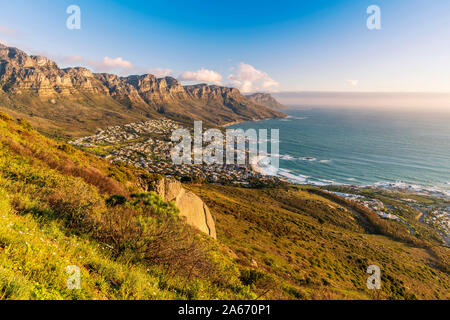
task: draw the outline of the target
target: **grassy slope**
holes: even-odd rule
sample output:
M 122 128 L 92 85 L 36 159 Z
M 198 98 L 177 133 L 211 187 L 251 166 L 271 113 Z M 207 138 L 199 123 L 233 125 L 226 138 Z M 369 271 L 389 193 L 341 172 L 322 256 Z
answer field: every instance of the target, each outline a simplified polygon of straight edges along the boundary
M 189 186 L 189 188 L 206 201 L 216 219 L 218 240 L 229 246 L 237 255 L 240 264 L 247 265 L 257 263 L 261 281 L 257 282 L 257 291 L 271 298 L 282 298 L 296 296 L 300 298 L 335 298 L 362 299 L 377 298 L 400 299 L 449 299 L 449 274 L 438 267 L 442 261 L 420 245 L 411 245 L 403 241 L 394 241 L 392 236 L 372 233 L 378 223 L 384 223 L 377 220 L 374 225 L 367 225 L 368 221 L 361 219 L 356 212 L 318 195 L 311 193 L 300 187 L 255 190 L 224 186 Z M 382 291 L 376 292 L 366 290 L 366 268 L 373 263 L 382 268 Z M 440 247 L 441 256 L 448 259 L 449 249 Z
M 182 272 L 174 267 L 173 260 L 160 263 L 149 260 L 145 250 L 138 254 L 132 250 L 135 242 L 156 243 L 164 248 L 185 249 L 184 245 L 163 237 L 159 242 L 152 240 L 152 228 L 165 227 L 175 236 L 186 235 L 176 222 L 164 225 L 169 205 L 153 197 L 153 203 L 138 210 L 132 206 L 109 208 L 105 204 L 112 194 L 121 194 L 129 197 L 131 192 L 142 192 L 139 181 L 146 177 L 144 173 L 129 167 L 111 165 L 104 161 L 76 150 L 68 145 L 45 138 L 30 128 L 26 121 L 16 122 L 0 112 L 0 299 L 208 299 L 256 298 L 250 287 L 242 284 L 239 279 L 239 270 L 218 244 L 191 230 L 187 230 L 196 253 L 208 260 L 205 275 Z M 68 290 L 66 268 L 72 264 L 82 268 L 82 290 Z M 129 238 L 127 233 L 122 241 L 114 227 L 117 225 L 125 230 L 142 231 L 138 238 Z M 114 218 L 110 234 L 105 232 L 106 225 L 88 223 Z M 135 225 L 129 224 L 129 213 L 134 214 L 141 212 Z M 184 258 L 189 262 L 184 268 L 196 272 L 195 262 Z M 179 257 L 167 255 L 163 257 L 175 259 Z M 142 225 L 141 229 L 129 229 L 133 227 Z
M 153 118 L 160 116 L 155 112 L 151 111 L 144 112 L 141 108 L 136 108 L 129 110 L 126 106 L 121 104 L 110 97 L 84 94 L 80 96 L 73 95 L 69 98 L 59 98 L 54 105 L 49 99 L 40 98 L 32 94 L 15 96 L 13 99 L 7 94 L 0 91 L 0 111 L 13 115 L 18 118 L 24 118 L 31 122 L 35 128 L 37 128 L 42 132 L 53 137 L 62 138 L 92 134 L 99 128 L 145 120 L 150 116 Z
M 0 204 L 0 299 L 107 299 L 152 298 L 169 299 L 177 296 L 172 292 L 158 288 L 158 278 L 147 273 L 143 268 L 124 263 L 112 261 L 100 246 L 75 236 L 69 236 L 64 233 L 64 228 L 56 222 L 40 223 L 30 215 L 22 216 L 13 211 L 8 202 L 8 196 L 4 190 L 0 190 L 1 197 Z M 82 266 L 82 290 L 69 290 L 64 287 L 68 277 L 65 269 L 71 265 Z M 120 284 L 116 288 L 114 284 Z

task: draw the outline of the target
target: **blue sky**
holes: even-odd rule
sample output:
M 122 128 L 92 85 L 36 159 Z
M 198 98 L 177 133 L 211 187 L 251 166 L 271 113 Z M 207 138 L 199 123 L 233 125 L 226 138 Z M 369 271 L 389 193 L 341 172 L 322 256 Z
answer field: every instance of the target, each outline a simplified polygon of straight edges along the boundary
M 62 66 L 83 65 L 96 71 L 129 74 L 150 72 L 161 76 L 171 75 L 186 82 L 207 82 L 235 86 L 244 91 L 334 91 L 389 92 L 450 92 L 450 1 L 446 0 L 383 0 L 359 1 L 355 0 L 267 1 L 212 1 L 172 1 L 50 0 L 0 0 L 0 40 L 34 54 L 46 55 L 55 60 Z M 367 7 L 373 4 L 380 6 L 382 29 L 369 31 L 366 25 Z M 73 3 L 81 8 L 81 30 L 68 30 L 66 8 Z

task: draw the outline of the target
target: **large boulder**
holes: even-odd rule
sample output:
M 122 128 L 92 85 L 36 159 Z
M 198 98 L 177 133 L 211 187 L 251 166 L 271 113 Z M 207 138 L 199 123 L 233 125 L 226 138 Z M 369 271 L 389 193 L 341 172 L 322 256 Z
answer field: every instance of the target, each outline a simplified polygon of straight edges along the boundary
M 166 202 L 173 201 L 180 210 L 180 215 L 185 218 L 186 222 L 187 223 L 212 237 L 216 240 L 216 230 L 214 221 L 209 209 L 203 201 L 196 195 L 194 193 L 183 188 L 180 182 L 172 178 L 162 178 L 162 179 L 155 181 L 151 189 L 158 193 Z

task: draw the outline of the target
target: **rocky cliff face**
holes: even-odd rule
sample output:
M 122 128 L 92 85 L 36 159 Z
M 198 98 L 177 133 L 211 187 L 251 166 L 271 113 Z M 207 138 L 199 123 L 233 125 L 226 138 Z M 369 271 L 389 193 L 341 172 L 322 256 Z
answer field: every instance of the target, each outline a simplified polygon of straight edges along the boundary
M 35 117 L 35 123 L 49 122 L 53 125 L 69 132 L 78 123 L 80 129 L 88 132 L 102 126 L 102 120 L 112 124 L 123 124 L 129 121 L 142 120 L 143 117 L 156 117 L 160 115 L 186 121 L 202 120 L 210 124 L 219 125 L 231 122 L 261 119 L 275 117 L 283 117 L 284 115 L 247 99 L 236 89 L 203 84 L 183 87 L 179 81 L 170 77 L 159 79 L 150 74 L 121 77 L 110 74 L 96 74 L 85 68 L 73 68 L 61 69 L 52 61 L 44 57 L 30 56 L 16 48 L 7 47 L 0 44 L 0 107 L 11 109 L 15 112 L 26 117 Z M 70 127 L 65 122 L 70 123 Z
M 166 201 L 174 201 L 180 211 L 180 215 L 185 218 L 186 223 L 196 228 L 215 239 L 216 239 L 216 232 L 214 220 L 209 209 L 203 201 L 198 196 L 182 187 L 181 183 L 172 178 L 164 178 L 157 181 L 150 187 L 156 192 Z
M 61 69 L 52 61 L 44 57 L 36 56 L 29 56 L 22 51 L 15 48 L 10 48 L 0 44 L 0 88 L 5 92 L 12 94 L 28 94 L 33 93 L 42 98 L 61 95 L 66 96 L 76 93 L 76 91 L 88 91 L 101 94 L 107 93 L 105 89 L 88 69 L 82 68 Z
M 249 100 L 261 105 L 268 107 L 274 110 L 283 110 L 288 108 L 280 103 L 271 95 L 267 93 L 257 93 L 253 94 L 244 96 Z

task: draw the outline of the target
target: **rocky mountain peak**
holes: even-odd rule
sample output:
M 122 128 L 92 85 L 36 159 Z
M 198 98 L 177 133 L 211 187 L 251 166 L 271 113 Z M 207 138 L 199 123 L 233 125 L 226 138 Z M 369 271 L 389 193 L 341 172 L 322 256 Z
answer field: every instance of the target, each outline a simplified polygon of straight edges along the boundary
M 278 102 L 271 94 L 267 93 L 253 93 L 255 94 L 246 95 L 246 98 L 254 102 L 270 108 L 276 110 L 280 110 L 287 109 L 287 107 Z
M 214 85 L 202 84 L 193 85 L 185 86 L 186 91 L 189 95 L 197 98 L 202 99 L 209 98 L 207 99 L 223 97 L 224 98 L 228 98 L 234 95 L 237 97 L 241 95 L 239 90 L 235 88 L 226 87 Z
M 8 47 L 4 45 L 0 45 L 0 61 L 3 65 L 4 64 L 8 63 L 14 66 L 18 66 L 28 68 L 26 67 L 31 67 L 35 66 L 35 62 L 24 52 L 16 48 L 12 47 Z
M 42 56 L 30 56 L 30 57 L 35 63 L 36 67 L 43 68 L 53 68 L 57 69 L 58 67 L 55 62 L 54 62 L 47 58 Z

